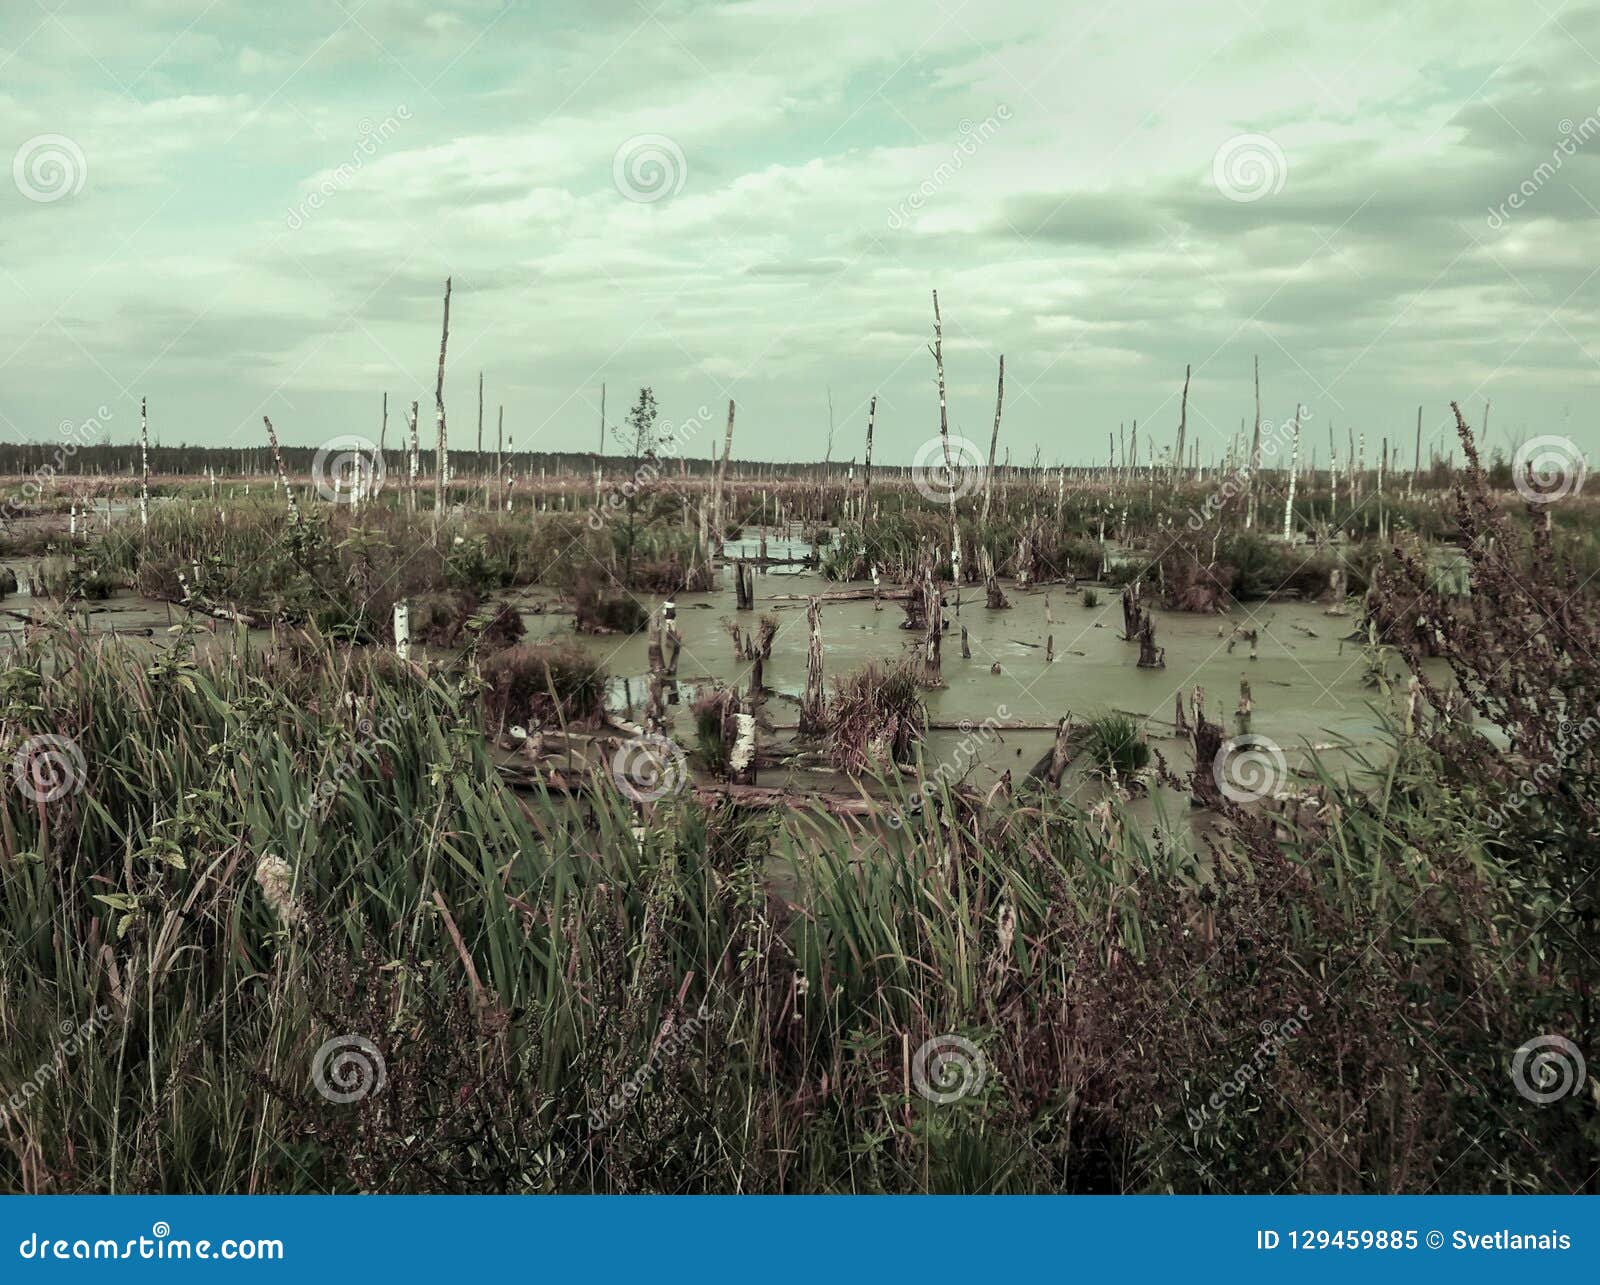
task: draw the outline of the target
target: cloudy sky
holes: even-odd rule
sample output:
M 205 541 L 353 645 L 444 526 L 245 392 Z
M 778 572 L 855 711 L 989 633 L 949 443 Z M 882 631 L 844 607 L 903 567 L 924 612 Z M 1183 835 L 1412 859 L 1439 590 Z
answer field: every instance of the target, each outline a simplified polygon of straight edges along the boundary
M 189 0 L 6 0 L 0 8 L 0 150 L 13 161 L 0 195 L 0 434 L 41 441 L 105 408 L 112 440 L 131 440 L 142 393 L 164 442 L 256 443 L 265 412 L 295 444 L 378 430 L 380 396 L 431 406 L 443 278 L 455 277 L 447 401 L 458 446 L 472 433 L 478 370 L 519 447 L 591 449 L 604 382 L 613 423 L 643 383 L 675 424 L 711 412 L 686 453 L 709 455 L 729 396 L 739 403 L 739 455 L 813 461 L 825 453 L 832 392 L 836 460 L 859 455 L 868 396 L 879 395 L 878 458 L 906 463 L 937 425 L 929 291 L 941 294 L 953 429 L 987 442 L 998 354 L 1008 369 L 1004 441 L 1018 460 L 1099 461 L 1120 422 L 1171 441 L 1185 363 L 1195 366 L 1189 432 L 1219 455 L 1250 409 L 1250 360 L 1259 353 L 1269 421 L 1306 405 L 1326 462 L 1326 423 L 1410 442 L 1418 404 L 1436 441 L 1452 397 L 1490 416 L 1494 444 L 1554 431 L 1600 451 L 1594 408 L 1600 333 L 1600 7 L 1380 0 L 1085 4 L 1011 0 L 584 0 L 287 0 L 260 6 Z

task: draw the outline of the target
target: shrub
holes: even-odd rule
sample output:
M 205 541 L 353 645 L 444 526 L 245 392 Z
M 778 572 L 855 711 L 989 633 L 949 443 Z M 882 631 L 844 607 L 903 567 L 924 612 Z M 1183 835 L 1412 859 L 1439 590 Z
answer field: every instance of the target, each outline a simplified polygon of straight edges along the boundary
M 927 716 L 915 667 L 905 660 L 889 668 L 874 662 L 835 682 L 828 718 L 828 755 L 835 766 L 852 775 L 911 761 L 915 747 L 926 735 Z
M 484 659 L 480 669 L 486 685 L 483 697 L 486 718 L 502 726 L 517 722 L 532 727 L 563 723 L 570 726 L 597 723 L 604 713 L 608 673 L 600 662 L 572 643 L 546 643 L 510 647 L 495 652 Z

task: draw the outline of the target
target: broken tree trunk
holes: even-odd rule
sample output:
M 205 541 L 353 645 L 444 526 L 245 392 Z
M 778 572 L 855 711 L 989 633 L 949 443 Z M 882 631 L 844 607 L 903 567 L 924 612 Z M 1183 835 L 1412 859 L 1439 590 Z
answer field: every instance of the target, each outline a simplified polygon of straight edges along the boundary
M 820 604 L 814 596 L 810 601 L 807 610 L 809 639 L 805 685 L 800 710 L 800 731 L 815 734 L 825 729 L 827 719 L 823 669 L 823 648 L 820 629 Z
M 730 398 L 723 451 L 716 477 L 713 501 L 713 526 L 712 541 L 719 549 L 727 527 L 726 515 L 724 507 L 724 488 L 734 429 L 735 411 L 735 402 Z
M 986 530 L 989 522 L 993 474 L 995 469 L 995 460 L 1002 415 L 1004 386 L 1004 355 L 1000 353 L 996 408 L 988 460 L 988 464 L 984 479 L 984 491 L 980 523 L 980 530 Z
M 1137 580 L 1124 588 L 1121 597 L 1121 602 L 1124 619 L 1124 629 L 1123 640 L 1129 642 L 1137 641 L 1140 632 L 1142 613 Z
M 1146 610 L 1142 615 L 1141 627 L 1138 636 L 1140 647 L 1140 654 L 1137 664 L 1139 668 L 1150 669 L 1165 668 L 1164 649 L 1155 645 L 1155 629 L 1152 615 Z
M 924 683 L 931 687 L 942 686 L 941 655 L 943 625 L 942 618 L 942 602 L 940 590 L 934 577 L 931 560 L 925 563 L 923 609 L 927 630 L 924 647 Z
M 869 523 L 871 514 L 872 451 L 876 401 L 877 397 L 873 395 L 869 403 L 869 412 L 865 447 L 864 482 L 860 522 L 861 529 L 865 530 Z
M 448 337 L 449 313 L 452 280 L 447 277 L 444 295 L 440 353 L 436 381 L 436 472 L 434 525 L 440 520 L 444 500 L 448 466 L 445 407 L 443 397 L 443 387 Z
M 1198 709 L 1192 735 L 1194 751 L 1194 766 L 1191 776 L 1191 790 L 1194 803 L 1199 806 L 1215 809 L 1222 803 L 1223 797 L 1219 782 L 1219 762 L 1225 742 L 1224 731 L 1221 725 L 1209 722 Z

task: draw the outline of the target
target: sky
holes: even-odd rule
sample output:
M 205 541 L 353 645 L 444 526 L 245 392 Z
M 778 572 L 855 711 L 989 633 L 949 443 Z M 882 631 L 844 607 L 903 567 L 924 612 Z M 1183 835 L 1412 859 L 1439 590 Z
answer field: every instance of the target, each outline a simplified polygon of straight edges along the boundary
M 477 373 L 518 450 L 593 450 L 603 385 L 611 425 L 648 384 L 687 456 L 712 455 L 733 398 L 738 457 L 801 461 L 860 457 L 869 397 L 878 396 L 875 461 L 908 464 L 938 427 L 931 291 L 940 293 L 952 431 L 988 445 L 1000 354 L 1007 370 L 1001 447 L 1018 463 L 1098 463 L 1123 423 L 1163 446 L 1175 437 L 1187 364 L 1189 439 L 1219 458 L 1252 410 L 1251 361 L 1260 356 L 1264 418 L 1282 423 L 1302 404 L 1325 463 L 1328 434 L 1411 443 L 1421 405 L 1426 441 L 1443 445 L 1453 399 L 1478 423 L 1489 400 L 1491 447 L 1554 432 L 1600 452 L 1595 410 L 1600 334 L 1600 6 L 1422 2 L 1022 3 L 1017 0 L 588 0 L 285 0 L 269 5 L 170 0 L 2 0 L 0 21 L 0 262 L 0 438 L 43 441 L 90 420 L 105 441 L 133 441 L 141 395 L 163 443 L 259 444 L 269 414 L 285 442 L 312 446 L 344 433 L 376 437 L 385 392 L 394 446 L 404 403 L 432 406 L 444 279 L 454 278 L 446 400 L 455 447 L 475 437 Z

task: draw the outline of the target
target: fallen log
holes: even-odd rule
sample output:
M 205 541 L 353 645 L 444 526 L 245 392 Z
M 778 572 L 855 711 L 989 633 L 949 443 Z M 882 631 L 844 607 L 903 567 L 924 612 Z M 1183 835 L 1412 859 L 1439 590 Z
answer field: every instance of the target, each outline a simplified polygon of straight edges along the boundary
M 877 599 L 907 601 L 921 590 L 911 588 L 891 590 L 865 588 L 831 591 L 813 595 L 799 594 L 768 595 L 767 602 L 808 602 L 813 598 L 820 602 L 860 601 Z

